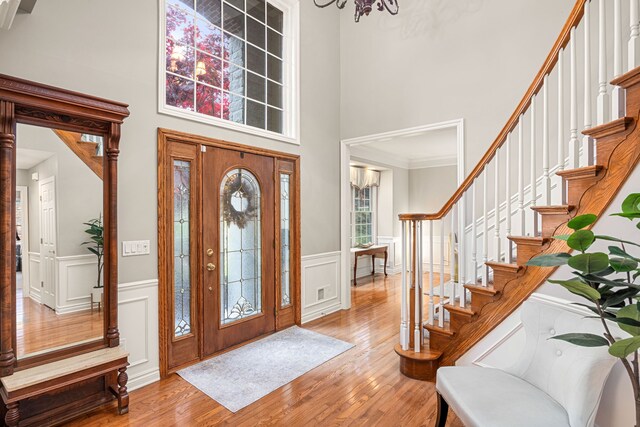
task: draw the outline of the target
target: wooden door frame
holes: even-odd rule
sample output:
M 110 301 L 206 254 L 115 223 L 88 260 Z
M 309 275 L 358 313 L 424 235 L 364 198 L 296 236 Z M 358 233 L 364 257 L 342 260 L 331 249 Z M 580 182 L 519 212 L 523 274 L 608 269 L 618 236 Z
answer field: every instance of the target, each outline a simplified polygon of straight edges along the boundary
M 196 146 L 198 155 L 196 164 L 200 166 L 202 159 L 200 153 L 203 148 L 209 147 L 240 151 L 273 158 L 275 167 L 274 172 L 275 207 L 280 205 L 280 188 L 279 175 L 281 171 L 287 171 L 294 177 L 291 181 L 290 202 L 292 206 L 290 254 L 291 266 L 290 278 L 292 297 L 292 307 L 280 310 L 279 298 L 280 246 L 278 221 L 275 225 L 276 242 L 274 274 L 276 278 L 275 285 L 276 322 L 275 329 L 279 330 L 291 325 L 287 320 L 293 318 L 293 324 L 301 325 L 301 264 L 300 233 L 300 156 L 292 154 L 250 146 L 243 145 L 227 141 L 162 128 L 158 128 L 158 266 L 159 288 L 159 338 L 160 372 L 162 378 L 195 361 L 191 361 L 179 366 L 169 367 L 168 360 L 169 347 L 171 343 L 171 318 L 169 310 L 173 305 L 171 292 L 172 276 L 169 271 L 173 252 L 171 235 L 172 231 L 171 217 L 166 214 L 173 209 L 167 186 L 171 181 L 170 157 L 168 149 L 170 143 L 190 144 Z M 197 314 L 197 330 L 202 331 L 202 304 L 200 296 L 200 282 L 193 289 L 198 307 Z M 203 251 L 201 232 L 196 241 L 198 255 L 195 262 L 200 272 L 202 268 L 199 254 Z M 200 189 L 194 195 L 198 207 L 197 219 L 202 207 L 202 195 Z M 202 173 L 201 168 L 197 168 L 197 181 L 201 183 Z M 204 359 L 202 351 L 202 342 L 199 342 L 200 360 Z M 292 166 L 288 169 L 281 166 L 286 163 Z
M 31 196 L 29 195 L 28 186 L 20 186 L 16 185 L 16 192 L 21 191 L 24 197 L 21 196 L 23 213 L 22 249 L 22 291 L 23 297 L 30 297 L 30 274 L 31 276 L 29 261 L 29 252 L 30 248 L 29 241 L 29 199 Z M 27 285 L 25 291 L 25 284 Z

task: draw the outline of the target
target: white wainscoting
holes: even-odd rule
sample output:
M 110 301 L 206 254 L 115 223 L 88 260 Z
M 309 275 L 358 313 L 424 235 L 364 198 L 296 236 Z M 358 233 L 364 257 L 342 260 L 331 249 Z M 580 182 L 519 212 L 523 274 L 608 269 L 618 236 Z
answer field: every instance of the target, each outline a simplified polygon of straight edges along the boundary
M 525 333 L 520 318 L 519 308 L 459 359 L 455 364 L 465 366 L 473 365 L 485 367 L 505 368 L 513 364 L 514 359 L 519 357 L 525 342 Z M 633 426 L 635 410 L 630 383 L 621 363 L 617 363 L 607 381 L 596 419 L 596 426 Z M 592 315 L 591 312 L 578 306 L 570 304 L 570 301 L 540 293 L 533 293 L 529 299 L 538 303 L 557 307 L 586 316 Z M 576 332 L 580 332 L 580 326 L 576 323 Z
M 384 236 L 378 236 L 378 244 L 387 245 L 388 249 L 387 274 L 392 274 L 401 273 L 401 253 L 402 245 L 400 237 Z M 376 264 L 376 270 L 378 267 Z
M 127 370 L 129 376 L 128 389 L 133 390 L 145 386 L 160 379 L 159 366 L 159 340 L 158 317 L 158 279 L 120 284 L 118 288 L 118 322 L 122 344 L 129 353 L 129 361 L 130 365 Z
M 341 251 L 303 256 L 301 261 L 302 269 L 301 298 L 302 306 L 301 310 L 302 314 L 302 324 L 342 309 L 342 303 L 341 298 L 342 292 L 340 280 L 341 273 Z
M 41 302 L 40 263 L 40 254 L 35 252 L 29 252 L 28 260 L 29 278 L 29 291 L 28 295 L 35 301 L 39 303 Z
M 56 257 L 57 286 L 55 287 L 56 291 L 56 312 L 62 314 L 89 309 L 90 305 L 92 288 L 97 283 L 97 273 L 98 265 L 96 256 L 92 254 L 80 255 L 60 257 Z

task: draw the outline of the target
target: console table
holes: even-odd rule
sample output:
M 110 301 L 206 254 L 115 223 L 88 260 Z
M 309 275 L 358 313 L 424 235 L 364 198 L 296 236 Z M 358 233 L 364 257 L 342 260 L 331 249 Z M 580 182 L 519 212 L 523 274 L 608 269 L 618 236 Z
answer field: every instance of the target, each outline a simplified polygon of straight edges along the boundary
M 384 257 L 384 273 L 386 277 L 387 275 L 386 268 L 388 256 L 388 249 L 387 245 L 374 245 L 367 248 L 351 248 L 351 251 L 354 255 L 354 274 L 353 285 L 356 286 L 357 274 L 357 267 L 358 257 L 368 255 L 370 255 L 372 260 L 372 275 L 375 274 L 375 257 Z

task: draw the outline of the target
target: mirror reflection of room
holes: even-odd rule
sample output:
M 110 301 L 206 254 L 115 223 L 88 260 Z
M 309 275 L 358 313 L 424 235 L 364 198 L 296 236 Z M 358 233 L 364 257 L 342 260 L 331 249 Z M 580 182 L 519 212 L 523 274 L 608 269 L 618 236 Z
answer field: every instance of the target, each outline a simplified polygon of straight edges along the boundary
M 17 353 L 19 359 L 67 347 L 101 339 L 103 335 L 103 302 L 102 253 L 103 249 L 102 222 L 103 202 L 102 193 L 102 137 L 20 124 L 17 128 L 16 185 L 16 294 Z

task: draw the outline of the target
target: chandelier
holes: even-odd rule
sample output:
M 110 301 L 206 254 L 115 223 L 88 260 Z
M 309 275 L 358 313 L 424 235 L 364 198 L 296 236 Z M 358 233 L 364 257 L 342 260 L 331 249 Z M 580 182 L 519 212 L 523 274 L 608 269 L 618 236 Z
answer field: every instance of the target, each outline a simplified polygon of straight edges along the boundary
M 392 15 L 396 15 L 399 9 L 398 4 L 398 0 L 374 0 L 354 0 L 355 6 L 355 22 L 359 22 L 361 16 L 368 16 L 372 10 L 374 2 L 379 11 L 383 11 L 385 9 Z M 338 9 L 343 9 L 345 6 L 348 0 L 330 0 L 319 4 L 318 0 L 314 0 L 314 4 L 318 7 L 323 8 L 335 3 Z

